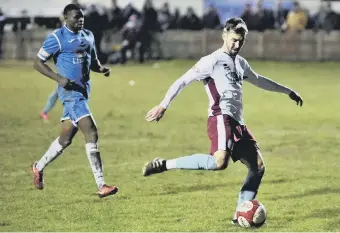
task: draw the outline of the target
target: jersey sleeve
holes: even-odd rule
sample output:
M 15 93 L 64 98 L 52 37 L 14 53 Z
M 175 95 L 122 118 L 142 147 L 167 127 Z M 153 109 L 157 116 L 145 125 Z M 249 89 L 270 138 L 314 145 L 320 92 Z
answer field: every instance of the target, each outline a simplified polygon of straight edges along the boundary
M 211 55 L 209 55 L 202 58 L 189 70 L 172 84 L 168 90 L 164 98 L 160 104 L 163 108 L 168 108 L 173 99 L 182 91 L 184 87 L 185 87 L 194 81 L 199 81 L 204 79 L 210 76 L 216 61 Z
M 210 76 L 216 63 L 216 61 L 215 57 L 211 54 L 210 55 L 203 57 L 195 64 L 189 72 L 191 71 L 191 75 L 198 81 L 202 80 Z
M 288 94 L 292 91 L 291 89 L 280 84 L 270 79 L 256 73 L 251 67 L 248 63 L 249 62 L 245 61 L 244 74 L 244 80 L 249 82 L 254 85 L 265 90 L 270 91 Z
M 54 55 L 59 51 L 61 50 L 61 45 L 59 40 L 56 35 L 57 34 L 51 33 L 53 34 L 48 35 L 45 40 L 37 55 L 41 60 L 45 61 L 52 57 Z

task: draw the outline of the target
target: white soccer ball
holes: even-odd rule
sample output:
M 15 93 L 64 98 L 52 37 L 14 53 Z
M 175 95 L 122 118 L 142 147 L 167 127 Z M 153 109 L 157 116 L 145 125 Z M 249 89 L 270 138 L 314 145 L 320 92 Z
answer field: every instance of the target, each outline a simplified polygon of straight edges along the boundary
M 237 210 L 237 218 L 238 222 L 241 227 L 261 227 L 265 222 L 267 218 L 266 210 L 263 204 L 261 203 L 257 200 L 250 200 L 252 201 L 247 201 L 243 202 Z
M 133 80 L 131 80 L 127 83 L 131 86 L 134 86 L 135 85 L 135 81 Z

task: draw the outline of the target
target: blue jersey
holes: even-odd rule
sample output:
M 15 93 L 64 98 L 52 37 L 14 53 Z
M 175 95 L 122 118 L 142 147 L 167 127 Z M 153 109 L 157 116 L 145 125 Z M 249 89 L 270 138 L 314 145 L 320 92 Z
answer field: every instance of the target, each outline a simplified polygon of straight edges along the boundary
M 89 79 L 91 62 L 97 59 L 93 34 L 90 30 L 83 29 L 76 33 L 73 32 L 69 29 L 65 25 L 47 36 L 42 47 L 38 52 L 38 56 L 41 60 L 45 61 L 51 58 L 53 58 L 58 74 L 73 81 L 82 87 L 87 88 Z

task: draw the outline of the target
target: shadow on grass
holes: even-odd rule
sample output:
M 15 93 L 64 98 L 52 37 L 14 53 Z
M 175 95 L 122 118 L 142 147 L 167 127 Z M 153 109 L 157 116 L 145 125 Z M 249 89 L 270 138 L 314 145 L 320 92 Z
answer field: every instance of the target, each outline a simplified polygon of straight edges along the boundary
M 198 184 L 187 186 L 173 186 L 165 189 L 168 189 L 161 192 L 153 194 L 154 196 L 161 195 L 174 195 L 180 193 L 192 192 L 201 191 L 212 191 L 221 188 L 225 188 L 229 185 L 225 183 L 221 184 Z
M 282 178 L 281 179 L 267 180 L 265 178 L 265 181 L 264 179 L 262 183 L 269 184 L 279 184 L 292 182 L 297 180 L 290 179 L 286 179 Z
M 0 222 L 0 227 L 10 226 L 10 224 L 6 222 Z
M 185 183 L 173 186 L 167 187 L 166 190 L 160 192 L 156 194 L 150 194 L 155 196 L 160 195 L 172 195 L 180 193 L 190 192 L 203 191 L 212 191 L 218 189 L 232 188 L 239 187 L 235 189 L 237 190 L 236 191 L 242 187 L 242 182 L 227 182 L 229 183 L 222 182 L 224 183 L 216 184 L 208 184 L 204 183 L 200 184 L 185 185 Z M 263 183 L 268 184 L 275 184 L 288 183 L 293 181 L 295 180 L 289 179 L 276 179 L 274 180 L 264 180 Z M 197 172 L 197 175 L 201 175 L 205 173 L 201 173 Z
M 312 190 L 308 190 L 301 193 L 292 194 L 284 196 L 278 196 L 270 198 L 272 200 L 289 199 L 294 199 L 306 197 L 311 196 L 315 196 L 329 194 L 336 194 L 340 193 L 340 188 L 334 188 L 324 187 L 326 188 L 321 188 Z

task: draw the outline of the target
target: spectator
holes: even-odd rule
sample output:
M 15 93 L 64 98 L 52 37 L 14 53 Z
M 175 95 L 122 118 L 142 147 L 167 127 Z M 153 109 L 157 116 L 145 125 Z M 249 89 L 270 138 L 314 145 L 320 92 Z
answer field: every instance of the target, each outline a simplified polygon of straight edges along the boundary
M 187 14 L 182 17 L 180 21 L 180 27 L 181 29 L 194 30 L 200 30 L 202 29 L 202 25 L 201 21 L 195 13 L 192 7 L 188 7 L 187 10 Z
M 26 30 L 28 26 L 30 23 L 30 19 L 28 15 L 28 11 L 26 10 L 22 10 L 21 13 L 21 17 L 16 20 L 13 25 L 12 29 L 15 34 L 16 40 L 16 53 L 17 59 L 26 59 L 27 57 L 28 43 L 31 39 L 29 34 L 27 30 Z
M 306 28 L 308 20 L 308 16 L 305 11 L 300 5 L 301 4 L 297 1 L 293 2 L 293 9 L 288 13 L 287 18 L 285 22 L 282 26 L 282 30 L 284 31 L 293 32 L 300 32 Z
M 156 49 L 157 55 L 155 56 L 159 59 L 163 56 L 161 46 L 159 35 L 161 31 L 160 25 L 158 21 L 158 14 L 156 10 L 154 8 L 151 0 L 146 0 L 144 5 L 143 8 L 143 26 L 146 31 L 147 31 L 148 35 L 145 46 L 147 51 L 148 57 L 150 60 L 153 56 L 152 45 L 154 45 Z
M 267 29 L 273 29 L 274 27 L 275 20 L 274 15 L 272 10 L 265 9 L 263 4 L 263 0 L 258 0 L 255 6 L 254 14 L 255 14 L 257 21 L 256 29 L 259 31 L 263 31 Z
M 214 5 L 210 5 L 207 12 L 204 14 L 203 19 L 203 26 L 204 28 L 215 29 L 220 29 L 221 27 L 220 19 L 218 14 L 217 11 L 216 7 Z
M 274 15 L 274 21 L 275 19 L 274 27 L 277 29 L 281 29 L 281 27 L 284 23 L 288 14 L 288 10 L 284 8 L 283 8 L 282 4 L 282 0 L 278 0 L 275 8 L 273 13 Z
M 6 18 L 3 12 L 2 11 L 1 7 L 0 9 L 0 59 L 1 59 L 3 54 L 1 53 L 3 53 L 2 46 L 4 35 L 4 27 L 6 22 Z
M 156 10 L 154 8 L 151 0 L 146 0 L 144 5 L 142 14 L 143 16 L 143 24 L 146 30 L 150 32 L 159 32 L 160 30 L 160 26 L 158 20 L 158 14 Z
M 169 5 L 168 2 L 165 2 L 162 7 L 158 12 L 158 20 L 162 31 L 166 30 L 170 27 L 173 16 L 171 14 L 169 9 Z
M 105 15 L 101 15 L 98 11 L 97 6 L 93 4 L 91 4 L 86 12 L 85 18 L 85 22 L 84 27 L 89 30 L 93 32 L 98 58 L 102 63 L 103 61 L 103 54 L 101 50 L 101 43 L 103 36 L 103 32 L 105 28 L 106 22 L 107 19 Z
M 332 9 L 332 7 L 331 2 L 327 2 L 325 3 L 321 3 L 319 10 L 319 12 L 314 16 L 315 24 L 315 28 L 318 29 L 323 29 L 327 32 L 330 32 L 336 28 L 339 23 L 339 17 Z
M 132 2 L 129 2 L 123 10 L 122 12 L 123 18 L 124 25 L 127 21 L 128 21 L 131 15 L 135 15 L 139 18 L 141 16 L 140 12 L 136 10 L 134 6 L 133 7 Z
M 173 16 L 171 20 L 171 22 L 169 26 L 169 29 L 176 29 L 180 28 L 180 24 L 181 16 L 180 10 L 179 8 L 175 8 L 175 11 Z
M 121 64 L 125 64 L 127 60 L 126 53 L 129 49 L 130 50 L 134 51 L 135 48 L 137 48 L 139 53 L 139 62 L 142 63 L 144 62 L 145 40 L 147 32 L 145 30 L 142 24 L 142 21 L 138 19 L 137 15 L 131 15 L 128 21 L 123 27 L 121 32 L 122 34 L 123 40 L 120 51 L 121 56 L 120 61 Z
M 245 3 L 244 11 L 241 17 L 244 21 L 246 24 L 248 28 L 248 30 L 257 30 L 259 23 L 260 25 L 260 20 L 258 16 L 255 14 L 254 13 L 252 9 L 250 4 L 248 2 L 246 5 Z
M 121 8 L 117 5 L 117 0 L 111 0 L 111 4 L 112 3 L 110 10 L 109 8 L 109 18 L 110 28 L 114 30 L 115 31 L 119 30 L 123 27 L 124 23 L 124 20 Z

